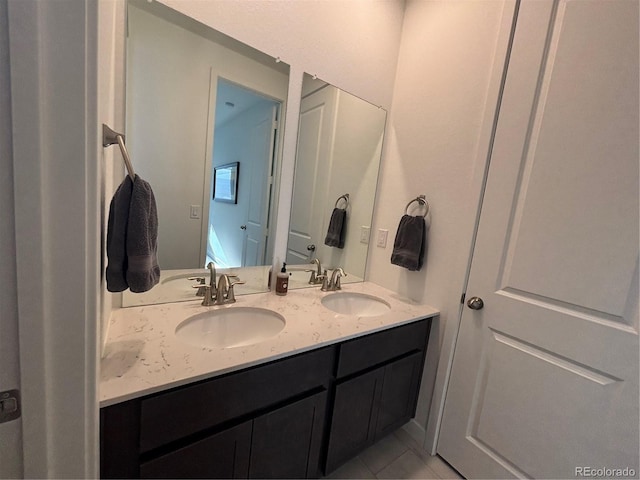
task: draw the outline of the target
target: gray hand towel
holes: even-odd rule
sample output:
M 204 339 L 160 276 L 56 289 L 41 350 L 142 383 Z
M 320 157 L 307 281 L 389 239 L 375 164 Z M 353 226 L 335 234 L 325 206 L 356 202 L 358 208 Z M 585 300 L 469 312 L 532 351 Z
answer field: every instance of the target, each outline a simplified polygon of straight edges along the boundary
M 404 214 L 400 221 L 394 242 L 394 246 L 391 258 L 391 263 L 408 269 L 411 271 L 418 271 L 422 267 L 425 250 L 425 227 L 424 218 L 420 216 L 411 216 Z
M 326 237 L 324 243 L 330 247 L 344 248 L 346 225 L 346 209 L 334 208 L 331 217 Z
M 128 286 L 126 279 L 127 262 L 126 247 L 126 240 L 129 216 L 129 210 L 133 186 L 132 181 L 128 175 L 123 181 L 116 191 L 111 201 L 109 213 L 106 246 L 108 261 L 106 272 L 107 289 L 111 292 L 120 292 L 126 290 Z
M 126 241 L 127 264 L 126 279 L 131 291 L 137 293 L 148 291 L 159 282 L 160 270 L 157 260 L 157 241 L 158 227 L 157 208 L 153 192 L 149 184 L 136 175 L 133 184 L 129 213 Z

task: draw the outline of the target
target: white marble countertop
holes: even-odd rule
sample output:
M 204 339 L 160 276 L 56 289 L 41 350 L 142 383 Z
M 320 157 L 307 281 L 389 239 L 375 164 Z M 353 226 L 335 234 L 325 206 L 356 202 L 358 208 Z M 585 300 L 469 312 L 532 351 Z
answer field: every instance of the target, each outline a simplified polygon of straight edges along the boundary
M 111 316 L 106 347 L 101 362 L 99 394 L 100 406 L 106 406 L 160 391 L 288 356 L 438 314 L 436 309 L 427 305 L 417 304 L 373 283 L 343 284 L 343 291 L 363 293 L 383 298 L 391 307 L 388 313 L 373 317 L 338 314 L 321 305 L 321 298 L 331 292 L 321 292 L 319 287 L 290 291 L 287 296 L 278 296 L 270 292 L 238 297 L 234 305 L 207 307 L 200 306 L 201 299 L 185 302 L 124 308 L 115 311 Z M 233 308 L 237 306 L 258 307 L 276 311 L 286 319 L 286 325 L 279 334 L 258 344 L 233 348 L 215 348 L 191 346 L 175 336 L 176 327 L 188 317 L 213 309 Z

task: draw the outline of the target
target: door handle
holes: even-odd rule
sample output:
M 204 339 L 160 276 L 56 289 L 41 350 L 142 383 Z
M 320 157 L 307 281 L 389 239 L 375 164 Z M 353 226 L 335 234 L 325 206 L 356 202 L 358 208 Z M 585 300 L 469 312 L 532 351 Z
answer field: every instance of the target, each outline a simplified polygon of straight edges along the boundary
M 479 310 L 483 308 L 484 307 L 484 303 L 482 299 L 479 297 L 476 296 L 472 297 L 468 300 L 467 305 L 470 309 L 475 310 Z
M 247 226 L 245 225 L 241 225 L 240 228 L 242 230 L 246 230 L 247 228 Z
M 316 246 L 314 244 L 311 244 L 307 245 L 307 250 L 311 252 L 315 251 L 316 250 Z

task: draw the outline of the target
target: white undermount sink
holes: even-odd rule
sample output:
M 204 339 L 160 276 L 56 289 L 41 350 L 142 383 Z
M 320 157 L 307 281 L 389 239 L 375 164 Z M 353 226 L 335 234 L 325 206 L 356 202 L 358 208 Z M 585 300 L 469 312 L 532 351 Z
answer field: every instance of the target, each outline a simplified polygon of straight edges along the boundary
M 387 313 L 390 309 L 390 305 L 385 301 L 375 296 L 353 292 L 337 292 L 323 297 L 321 301 L 322 305 L 336 313 L 348 315 L 355 315 L 363 317 L 369 317 L 378 316 Z
M 204 347 L 227 348 L 243 347 L 261 342 L 278 334 L 284 328 L 286 321 L 281 315 L 273 311 L 261 308 L 233 306 L 197 314 L 180 323 L 176 329 L 176 336 L 183 341 L 192 345 Z

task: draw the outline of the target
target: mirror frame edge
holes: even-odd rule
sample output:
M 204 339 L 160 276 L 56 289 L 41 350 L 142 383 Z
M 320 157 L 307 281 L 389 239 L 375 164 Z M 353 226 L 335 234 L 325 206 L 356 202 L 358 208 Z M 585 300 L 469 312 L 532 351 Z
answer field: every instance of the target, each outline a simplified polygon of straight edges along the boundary
M 288 241 L 288 231 L 291 211 L 296 157 L 303 78 L 305 73 L 303 69 L 294 66 L 289 63 L 290 68 L 286 110 L 284 117 L 286 125 L 284 132 L 282 151 L 282 157 L 278 196 L 278 208 L 275 225 L 275 232 L 272 268 L 272 274 L 275 274 L 286 257 L 286 253 Z

